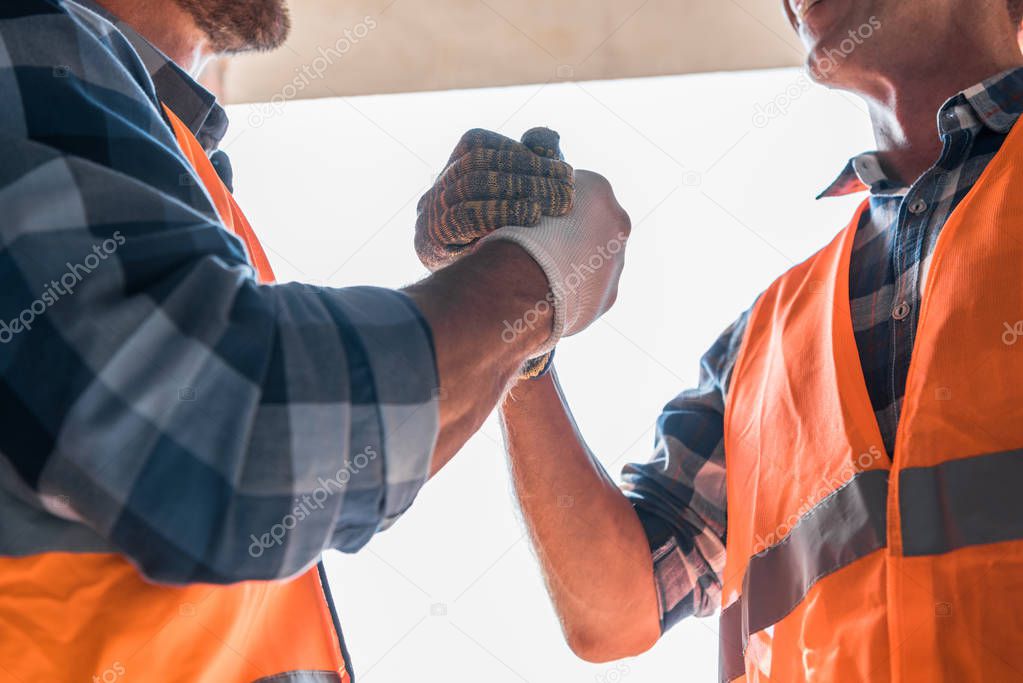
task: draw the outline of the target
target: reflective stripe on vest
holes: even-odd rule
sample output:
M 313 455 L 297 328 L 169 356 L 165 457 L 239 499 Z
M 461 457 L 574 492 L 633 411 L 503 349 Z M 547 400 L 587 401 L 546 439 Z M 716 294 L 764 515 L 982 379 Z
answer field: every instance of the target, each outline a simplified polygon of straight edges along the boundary
M 940 554 L 975 545 L 1023 539 L 1023 449 L 948 461 L 933 467 L 904 469 L 900 474 L 903 555 L 907 556 Z
M 228 683 L 256 681 L 263 683 L 351 683 L 350 669 L 322 566 L 315 566 L 293 579 L 277 581 L 249 581 L 226 585 L 195 584 L 183 586 L 157 585 L 145 579 L 131 563 L 91 530 L 59 519 L 25 503 L 6 488 L 7 479 L 0 479 L 0 682 L 130 680 L 190 683 Z M 273 282 L 273 273 L 254 233 L 192 134 L 171 111 L 165 109 L 182 152 L 193 165 L 225 225 L 242 239 L 261 281 Z
M 721 679 L 728 682 L 742 675 L 744 670 L 743 657 L 748 645 L 749 634 L 769 628 L 786 616 L 802 601 L 812 586 L 823 577 L 884 547 L 886 502 L 888 487 L 888 473 L 883 470 L 871 470 L 857 475 L 847 484 L 819 503 L 801 518 L 784 539 L 751 558 L 744 577 L 742 596 L 722 612 L 720 633 L 721 647 Z
M 733 376 L 724 423 L 728 510 L 727 562 L 723 575 L 720 677 L 722 681 L 896 681 L 1023 680 L 1023 650 L 1017 645 L 1023 628 L 1023 394 L 1023 345 L 1004 340 L 1004 332 L 1023 324 L 1023 128 L 1018 124 L 979 181 L 946 223 L 931 260 L 893 457 L 885 455 L 860 365 L 848 298 L 849 257 L 866 202 L 831 244 L 775 281 L 754 307 Z
M 293 671 L 259 679 L 254 683 L 336 683 L 341 680 L 335 672 L 329 671 Z

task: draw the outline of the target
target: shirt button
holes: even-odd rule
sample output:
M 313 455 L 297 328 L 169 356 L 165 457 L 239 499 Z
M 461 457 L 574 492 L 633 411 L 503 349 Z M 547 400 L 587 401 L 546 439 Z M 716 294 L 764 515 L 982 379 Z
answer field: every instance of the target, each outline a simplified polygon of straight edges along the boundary
M 911 310 L 910 305 L 904 301 L 895 306 L 893 310 L 892 315 L 895 320 L 900 321 L 908 317 Z
M 909 210 L 912 214 L 917 215 L 923 213 L 928 207 L 927 202 L 921 198 L 917 198 L 909 205 Z

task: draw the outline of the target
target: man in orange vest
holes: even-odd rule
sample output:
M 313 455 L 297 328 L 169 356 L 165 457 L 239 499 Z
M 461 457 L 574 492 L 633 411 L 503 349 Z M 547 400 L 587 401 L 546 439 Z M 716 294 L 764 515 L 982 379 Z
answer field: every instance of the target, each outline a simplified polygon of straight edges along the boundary
M 0 5 L 0 477 L 0 681 L 348 682 L 353 674 L 319 559 L 327 548 L 354 552 L 408 509 L 425 480 L 443 466 L 475 431 L 528 359 L 546 359 L 558 339 L 584 329 L 613 303 L 630 224 L 605 180 L 560 162 L 551 131 L 534 131 L 527 146 L 481 130 L 467 133 L 434 190 L 422 202 L 417 243 L 424 249 L 441 237 L 475 245 L 436 244 L 427 262 L 437 269 L 455 254 L 472 253 L 404 291 L 274 284 L 269 260 L 231 193 L 230 165 L 217 145 L 228 125 L 223 111 L 191 75 L 210 54 L 276 47 L 287 33 L 287 15 L 280 0 L 76 0 L 7 0 Z M 616 243 L 605 267 L 572 290 L 558 285 L 576 258 Z M 529 319 L 509 336 L 506 321 Z
M 519 499 L 569 644 L 585 660 L 605 661 L 644 653 L 680 618 L 720 614 L 720 681 L 941 682 L 1023 680 L 1023 343 L 1023 80 L 1023 58 L 1017 38 L 1023 5 L 1019 0 L 787 0 L 785 11 L 809 51 L 809 72 L 822 85 L 854 92 L 867 102 L 879 149 L 855 157 L 823 196 L 870 192 L 846 228 L 817 254 L 780 277 L 717 342 L 703 359 L 700 385 L 670 401 L 659 421 L 656 451 L 651 461 L 626 466 L 621 487 L 607 476 L 582 440 L 554 377 L 517 384 L 503 405 L 508 449 Z

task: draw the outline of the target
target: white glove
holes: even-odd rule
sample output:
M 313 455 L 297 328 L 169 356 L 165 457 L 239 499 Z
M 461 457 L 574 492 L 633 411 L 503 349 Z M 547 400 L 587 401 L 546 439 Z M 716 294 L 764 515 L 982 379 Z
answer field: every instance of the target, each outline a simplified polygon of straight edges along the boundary
M 586 328 L 610 308 L 616 299 L 618 283 L 624 264 L 625 245 L 631 229 L 630 217 L 618 203 L 609 182 L 598 174 L 577 169 L 574 209 L 569 215 L 555 218 L 544 216 L 535 227 L 511 226 L 499 229 L 482 239 L 480 244 L 494 240 L 509 240 L 524 248 L 540 266 L 548 278 L 554 312 L 553 334 L 536 355 L 540 355 L 554 348 L 560 338 L 576 334 Z

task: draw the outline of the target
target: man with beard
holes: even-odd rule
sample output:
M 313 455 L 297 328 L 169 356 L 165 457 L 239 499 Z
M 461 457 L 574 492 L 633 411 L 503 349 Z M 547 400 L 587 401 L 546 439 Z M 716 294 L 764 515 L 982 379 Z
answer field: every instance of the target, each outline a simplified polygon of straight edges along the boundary
M 468 243 L 503 226 L 469 255 L 403 292 L 367 287 L 340 289 L 293 284 L 274 285 L 269 261 L 231 194 L 230 164 L 216 148 L 228 124 L 224 112 L 192 76 L 211 55 L 277 47 L 288 33 L 288 17 L 280 0 L 79 0 L 8 0 L 0 8 L 0 411 L 0 679 L 14 681 L 246 681 L 331 682 L 352 680 L 351 667 L 319 559 L 326 548 L 354 552 L 408 509 L 423 482 L 446 463 L 483 421 L 520 368 L 594 321 L 614 300 L 624 252 L 575 291 L 555 286 L 575 257 L 627 236 L 629 222 L 605 180 L 551 158 L 557 145 L 549 130 L 534 134 L 529 147 L 483 131 L 469 132 L 421 209 L 421 245 L 434 234 L 456 242 L 429 252 L 436 267 Z M 503 322 L 534 312 L 532 325 L 505 339 Z
M 650 461 L 625 466 L 623 485 L 615 484 L 588 450 L 554 377 L 522 383 L 512 389 L 502 408 L 517 494 L 568 643 L 585 660 L 605 661 L 643 653 L 682 618 L 720 613 L 720 681 L 1003 681 L 1023 679 L 1020 626 L 1023 592 L 1023 358 L 1016 342 L 1023 304 L 1023 65 L 1018 36 L 1023 6 L 1019 0 L 787 0 L 784 10 L 809 51 L 809 71 L 823 85 L 856 93 L 867 103 L 879 149 L 855 157 L 822 197 L 870 191 L 847 227 L 823 250 L 779 278 L 703 357 L 700 385 L 669 402 L 658 422 L 656 452 Z M 678 660 L 677 679 L 685 681 L 687 662 Z

